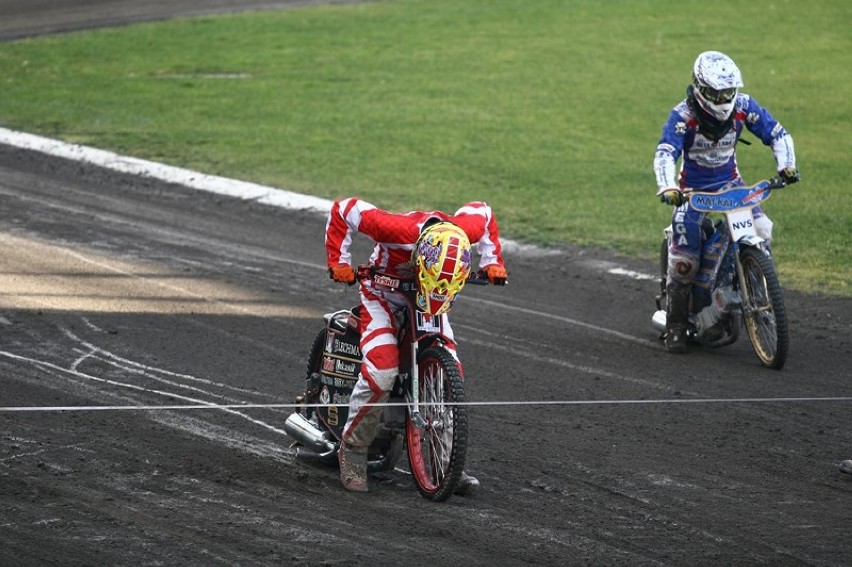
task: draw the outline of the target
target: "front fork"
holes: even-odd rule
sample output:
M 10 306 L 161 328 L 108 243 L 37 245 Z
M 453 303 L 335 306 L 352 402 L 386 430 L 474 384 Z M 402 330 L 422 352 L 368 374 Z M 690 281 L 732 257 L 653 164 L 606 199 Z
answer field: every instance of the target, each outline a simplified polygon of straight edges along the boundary
M 752 317 L 755 311 L 754 301 L 747 283 L 746 277 L 740 254 L 745 246 L 755 248 L 759 250 L 771 258 L 771 255 L 765 241 L 761 240 L 743 244 L 739 241 L 731 243 L 734 250 L 734 256 L 738 282 L 738 290 L 741 301 L 741 307 L 744 317 Z
M 419 373 L 417 360 L 418 348 L 418 341 L 415 340 L 410 343 L 410 371 L 411 388 L 409 395 L 409 411 L 413 424 L 420 429 L 425 428 L 426 424 L 419 410 Z
M 741 300 L 741 304 L 744 312 L 749 309 L 748 294 L 744 271 L 740 255 L 741 248 L 738 242 L 733 242 L 732 244 L 734 261 L 737 275 L 738 287 L 738 292 Z

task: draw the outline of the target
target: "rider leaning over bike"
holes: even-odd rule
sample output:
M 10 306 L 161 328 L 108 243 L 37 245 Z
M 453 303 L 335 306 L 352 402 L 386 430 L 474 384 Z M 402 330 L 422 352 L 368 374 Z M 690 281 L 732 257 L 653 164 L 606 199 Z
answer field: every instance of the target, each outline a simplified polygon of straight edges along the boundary
M 340 283 L 355 284 L 356 277 L 349 249 L 354 232 L 360 232 L 376 242 L 369 263 L 389 275 L 419 281 L 418 310 L 443 318 L 443 331 L 449 341 L 445 348 L 458 360 L 447 313 L 470 272 L 471 242 L 477 245 L 480 268 L 491 284 L 505 285 L 507 276 L 502 257 L 497 223 L 490 207 L 482 202 L 469 202 L 451 216 L 439 211 L 415 211 L 403 214 L 393 214 L 357 198 L 348 198 L 333 203 L 326 229 L 326 249 L 330 277 Z M 365 404 L 378 404 L 386 401 L 398 373 L 399 359 L 396 323 L 393 313 L 404 308 L 406 299 L 400 293 L 375 288 L 368 279 L 360 284 L 362 371 L 350 397 L 349 412 L 338 456 L 342 483 L 348 491 L 367 492 L 367 451 L 376 434 L 382 408 Z M 475 490 L 479 481 L 464 473 L 456 492 L 462 494 Z
M 661 201 L 675 206 L 672 219 L 673 240 L 669 249 L 666 289 L 667 307 L 665 347 L 669 352 L 682 353 L 687 349 L 685 342 L 691 284 L 699 266 L 702 242 L 701 226 L 704 215 L 691 209 L 682 191 L 686 187 L 705 191 L 744 185 L 736 161 L 736 145 L 745 127 L 772 149 L 779 174 L 787 184 L 798 181 L 793 141 L 789 133 L 771 114 L 747 94 L 738 92 L 743 85 L 740 71 L 732 59 L 717 51 L 706 51 L 698 56 L 693 67 L 692 84 L 688 86 L 686 98 L 673 108 L 663 128 L 654 159 L 654 169 Z M 771 239 L 772 223 L 758 206 L 754 210 L 756 232 L 769 243 Z M 683 156 L 679 175 L 676 174 L 676 162 Z

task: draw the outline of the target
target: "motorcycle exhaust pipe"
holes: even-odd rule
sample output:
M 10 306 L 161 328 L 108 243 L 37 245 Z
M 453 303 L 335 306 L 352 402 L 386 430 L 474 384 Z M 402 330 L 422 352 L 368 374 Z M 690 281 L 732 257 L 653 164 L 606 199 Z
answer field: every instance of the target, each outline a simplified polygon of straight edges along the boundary
M 666 333 L 666 310 L 657 310 L 652 317 L 652 327 L 656 330 L 662 333 Z
M 333 453 L 336 449 L 336 445 L 327 439 L 325 432 L 321 430 L 307 419 L 300 413 L 292 413 L 286 420 L 284 426 L 285 432 L 291 437 L 310 450 L 323 456 Z

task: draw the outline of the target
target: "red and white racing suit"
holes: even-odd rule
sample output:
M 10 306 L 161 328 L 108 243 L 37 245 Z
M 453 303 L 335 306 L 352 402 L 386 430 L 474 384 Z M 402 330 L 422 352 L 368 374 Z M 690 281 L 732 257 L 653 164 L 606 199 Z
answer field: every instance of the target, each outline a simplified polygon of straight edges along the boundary
M 326 229 L 326 246 L 328 266 L 333 267 L 342 264 L 352 265 L 350 250 L 353 233 L 360 232 L 373 240 L 375 244 L 370 260 L 371 265 L 390 275 L 406 279 L 414 278 L 414 266 L 411 261 L 412 251 L 426 221 L 436 218 L 452 222 L 463 230 L 478 251 L 480 268 L 496 264 L 503 266 L 502 254 L 497 222 L 490 207 L 484 202 L 468 202 L 451 216 L 439 211 L 417 211 L 401 214 L 395 214 L 377 208 L 368 202 L 353 197 L 334 202 L 331 209 Z M 361 344 L 362 358 L 361 373 L 350 398 L 348 419 L 343 432 L 343 441 L 355 450 L 365 451 L 374 439 L 382 408 L 370 405 L 386 401 L 399 370 L 399 354 L 397 340 L 397 326 L 394 313 L 405 307 L 407 301 L 400 293 L 374 288 L 368 280 L 360 284 L 361 318 Z M 450 342 L 444 346 L 456 357 L 452 330 L 444 313 L 442 322 L 445 338 Z

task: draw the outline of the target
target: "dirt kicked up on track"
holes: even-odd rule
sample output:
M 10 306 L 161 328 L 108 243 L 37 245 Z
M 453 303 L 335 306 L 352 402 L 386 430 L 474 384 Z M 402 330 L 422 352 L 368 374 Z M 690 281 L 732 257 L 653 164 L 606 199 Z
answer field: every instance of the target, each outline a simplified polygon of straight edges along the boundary
M 468 469 L 483 482 L 478 495 L 437 504 L 421 499 L 409 476 L 400 470 L 372 477 L 370 494 L 346 494 L 333 470 L 295 452 L 282 429 L 288 404 L 300 390 L 306 356 L 324 313 L 352 305 L 356 294 L 331 283 L 323 272 L 323 217 L 229 199 L 0 145 L 0 473 L 0 565 L 848 565 L 852 552 L 852 476 L 839 474 L 836 463 L 852 456 L 849 363 L 852 358 L 852 301 L 786 292 L 793 349 L 783 372 L 762 369 L 746 341 L 718 350 L 695 348 L 681 358 L 665 354 L 649 324 L 657 282 L 621 274 L 652 273 L 656 267 L 591 249 L 506 252 L 512 283 L 505 289 L 466 289 L 452 317 L 466 371 L 468 400 L 494 404 L 472 407 Z M 0 0 L 0 39 L 200 13 L 197 2 L 53 2 Z M 222 1 L 203 3 L 218 10 L 262 4 Z M 185 406 L 262 406 L 185 410 Z

